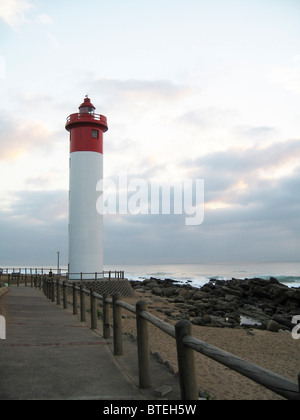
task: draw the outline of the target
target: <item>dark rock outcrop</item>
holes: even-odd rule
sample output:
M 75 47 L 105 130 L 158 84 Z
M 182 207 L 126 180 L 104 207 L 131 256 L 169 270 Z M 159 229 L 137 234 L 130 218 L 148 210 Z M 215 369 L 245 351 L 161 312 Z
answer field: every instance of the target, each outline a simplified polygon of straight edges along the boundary
M 142 281 L 131 281 L 132 287 L 145 291 L 149 291 L 153 294 L 164 298 L 175 304 L 180 313 L 177 318 L 188 318 L 196 325 L 234 328 L 238 327 L 267 329 L 276 332 L 280 330 L 292 330 L 293 326 L 292 321 L 293 316 L 300 315 L 300 288 L 290 288 L 280 283 L 276 279 L 271 277 L 268 281 L 263 278 L 222 280 L 212 280 L 200 288 L 195 288 L 188 284 L 180 285 L 171 279 L 163 279 L 152 278 Z

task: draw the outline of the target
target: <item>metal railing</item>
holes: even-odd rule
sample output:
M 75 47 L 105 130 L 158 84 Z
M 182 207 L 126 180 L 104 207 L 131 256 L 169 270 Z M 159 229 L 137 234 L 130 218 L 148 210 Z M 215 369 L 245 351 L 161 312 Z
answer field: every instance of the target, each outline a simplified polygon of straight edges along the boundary
M 13 281 L 18 285 L 21 283 L 25 283 L 29 280 L 33 279 L 37 276 L 46 276 L 50 278 L 59 275 L 60 278 L 65 279 L 70 279 L 70 281 L 79 282 L 87 280 L 95 281 L 108 280 L 123 280 L 125 277 L 125 271 L 110 270 L 106 270 L 101 272 L 96 272 L 84 273 L 86 272 L 70 273 L 64 269 L 58 269 L 59 273 L 55 270 L 44 268 L 4 268 L 0 270 L 0 281 L 8 282 L 9 286 Z M 74 277 L 75 278 L 71 280 L 70 277 Z
M 68 309 L 68 290 L 72 295 L 73 315 L 78 314 L 78 307 L 80 307 L 80 318 L 82 322 L 86 320 L 85 296 L 90 296 L 90 313 L 91 329 L 97 329 L 97 299 L 102 302 L 103 318 L 103 337 L 106 339 L 111 337 L 111 305 L 113 314 L 113 337 L 114 355 L 119 356 L 123 355 L 122 308 L 136 315 L 139 377 L 139 387 L 142 389 L 151 387 L 150 354 L 148 323 L 152 324 L 176 340 L 177 355 L 181 396 L 182 400 L 198 400 L 198 387 L 196 375 L 195 351 L 200 353 L 224 365 L 279 395 L 289 400 L 300 400 L 300 373 L 298 377 L 298 383 L 245 360 L 193 337 L 192 332 L 192 324 L 186 320 L 179 321 L 174 327 L 151 314 L 147 310 L 147 305 L 145 301 L 140 301 L 134 306 L 122 301 L 120 293 L 116 293 L 110 298 L 106 295 L 101 296 L 92 290 L 86 289 L 82 284 L 78 285 L 65 282 L 61 283 L 58 279 L 37 276 L 35 280 L 31 285 L 43 289 L 45 296 L 60 305 L 62 294 L 64 308 Z M 80 298 L 80 304 L 77 303 Z
M 70 115 L 69 115 L 66 120 L 67 123 L 73 122 L 73 121 L 81 119 L 88 119 L 92 120 L 101 121 L 105 123 L 106 125 L 107 121 L 107 118 L 104 116 L 100 114 L 92 113 L 74 113 Z

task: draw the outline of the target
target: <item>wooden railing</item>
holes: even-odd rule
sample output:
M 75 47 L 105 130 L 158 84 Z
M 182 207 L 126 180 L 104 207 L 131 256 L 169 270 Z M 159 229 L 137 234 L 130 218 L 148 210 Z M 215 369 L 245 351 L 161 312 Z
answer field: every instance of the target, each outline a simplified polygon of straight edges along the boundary
M 139 377 L 139 387 L 142 389 L 151 387 L 150 356 L 150 351 L 148 329 L 149 322 L 176 340 L 179 377 L 182 400 L 198 400 L 198 387 L 196 375 L 195 356 L 195 351 L 200 353 L 224 365 L 281 396 L 290 400 L 300 400 L 300 373 L 298 377 L 298 383 L 247 361 L 193 337 L 192 332 L 192 324 L 186 320 L 179 321 L 174 327 L 161 320 L 148 312 L 146 302 L 140 301 L 134 306 L 122 301 L 119 293 L 113 294 L 112 299 L 105 295 L 101 296 L 92 290 L 84 288 L 83 284 L 78 285 L 40 276 L 31 285 L 42 289 L 47 298 L 58 304 L 61 304 L 61 294 L 63 301 L 63 307 L 68 309 L 68 294 L 72 294 L 73 315 L 78 314 L 78 306 L 80 310 L 80 321 L 86 321 L 86 296 L 90 296 L 90 315 L 91 329 L 96 329 L 98 320 L 97 311 L 97 299 L 102 302 L 103 318 L 103 337 L 106 339 L 111 337 L 111 305 L 113 316 L 113 339 L 114 355 L 119 356 L 123 355 L 122 308 L 136 315 Z M 78 297 L 81 302 L 78 304 Z

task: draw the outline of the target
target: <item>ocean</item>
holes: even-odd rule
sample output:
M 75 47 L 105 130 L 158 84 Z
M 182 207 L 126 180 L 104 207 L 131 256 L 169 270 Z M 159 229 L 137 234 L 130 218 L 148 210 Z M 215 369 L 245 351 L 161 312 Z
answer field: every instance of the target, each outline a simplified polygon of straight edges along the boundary
M 242 279 L 258 277 L 268 279 L 273 276 L 280 282 L 290 287 L 300 287 L 300 262 L 274 262 L 270 263 L 225 263 L 193 264 L 170 264 L 148 265 L 104 265 L 104 271 L 125 271 L 125 277 L 131 280 L 135 280 L 142 281 L 151 277 L 163 279 L 167 278 L 172 279 L 181 284 L 189 284 L 195 287 L 201 287 L 212 279 L 227 280 L 234 278 Z M 37 269 L 49 270 L 48 266 L 38 266 Z M 60 267 L 62 273 L 67 272 L 67 267 Z M 13 267 L 5 267 L 12 271 Z M 56 272 L 56 268 L 52 267 L 53 272 Z M 19 271 L 16 265 L 14 270 Z M 25 272 L 24 267 L 20 271 Z M 29 267 L 26 271 L 29 272 Z
M 168 278 L 172 279 L 181 284 L 189 284 L 195 287 L 201 287 L 212 279 L 229 280 L 233 278 L 241 279 L 258 277 L 268 279 L 273 276 L 280 282 L 290 287 L 300 287 L 300 262 L 273 262 L 271 263 L 221 263 L 199 264 L 172 264 L 150 265 L 129 265 L 105 267 L 105 270 L 121 270 L 125 271 L 125 277 L 131 280 L 138 280 L 142 281 L 151 277 L 163 279 Z

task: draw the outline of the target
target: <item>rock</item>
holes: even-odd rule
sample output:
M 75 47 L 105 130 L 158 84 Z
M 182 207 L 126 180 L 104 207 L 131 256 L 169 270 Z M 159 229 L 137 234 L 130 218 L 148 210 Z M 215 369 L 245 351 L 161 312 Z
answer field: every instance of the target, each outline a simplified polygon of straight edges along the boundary
M 164 289 L 163 290 L 163 295 L 167 297 L 169 297 L 173 296 L 177 294 L 177 292 L 176 288 L 172 287 L 168 287 Z
M 195 325 L 202 326 L 206 325 L 206 324 L 203 319 L 203 317 L 195 317 L 191 322 Z
M 237 297 L 234 295 L 229 294 L 231 295 L 226 294 L 224 300 L 227 302 L 233 302 L 237 301 Z
M 178 297 L 185 299 L 183 300 L 188 300 L 192 299 L 193 296 L 195 292 L 191 290 L 182 289 L 179 293 L 177 298 L 180 298 Z
M 282 327 L 279 323 L 273 320 L 270 320 L 267 325 L 267 330 L 271 332 L 278 332 Z
M 279 324 L 280 324 L 281 328 L 284 327 L 285 329 L 288 328 L 290 330 L 292 330 L 293 326 L 294 326 L 291 321 L 292 319 L 291 317 L 287 317 L 276 315 L 274 315 L 272 319 Z
M 141 293 L 145 293 L 146 291 L 144 287 L 137 287 L 133 289 L 135 290 L 134 291 Z
M 178 295 L 174 300 L 175 303 L 184 303 L 185 301 L 184 297 Z
M 147 286 L 151 288 L 152 287 L 158 286 L 158 283 L 156 279 L 152 278 L 148 279 L 150 280 L 145 280 L 145 282 L 144 282 Z
M 161 296 L 163 293 L 163 289 L 160 287 L 153 287 L 152 289 L 152 293 L 156 295 Z
M 164 280 L 153 278 L 148 280 L 132 282 L 134 289 L 147 291 L 151 290 L 153 295 L 164 297 L 170 302 L 174 302 L 180 313 L 176 313 L 176 319 L 192 317 L 194 325 L 231 327 L 240 326 L 240 315 L 254 320 L 258 323 L 253 328 L 265 329 L 269 326 L 269 330 L 292 329 L 291 322 L 294 315 L 300 315 L 300 288 L 289 288 L 272 277 L 268 280 L 260 278 L 223 280 L 213 279 L 200 288 L 184 285 L 179 285 L 171 279 Z M 164 308 L 160 311 L 170 310 L 170 308 Z M 249 329 L 249 324 L 244 326 Z M 272 322 L 278 323 L 280 327 Z
M 285 296 L 289 299 L 300 300 L 300 290 L 298 289 L 293 289 L 289 290 L 285 292 Z
M 224 286 L 223 285 L 222 290 L 227 294 L 228 294 L 241 298 L 243 293 L 243 292 L 235 288 Z
M 193 296 L 192 299 L 195 300 L 201 300 L 205 297 L 207 297 L 206 293 L 203 293 L 201 288 L 201 291 L 196 292 Z
M 163 359 L 159 353 L 158 352 L 154 352 L 156 353 L 153 353 L 153 357 L 155 360 L 157 362 L 161 364 L 163 364 Z
M 175 375 L 175 371 L 174 367 L 171 362 L 170 363 L 167 359 L 164 363 L 164 364 L 167 368 L 171 374 Z

